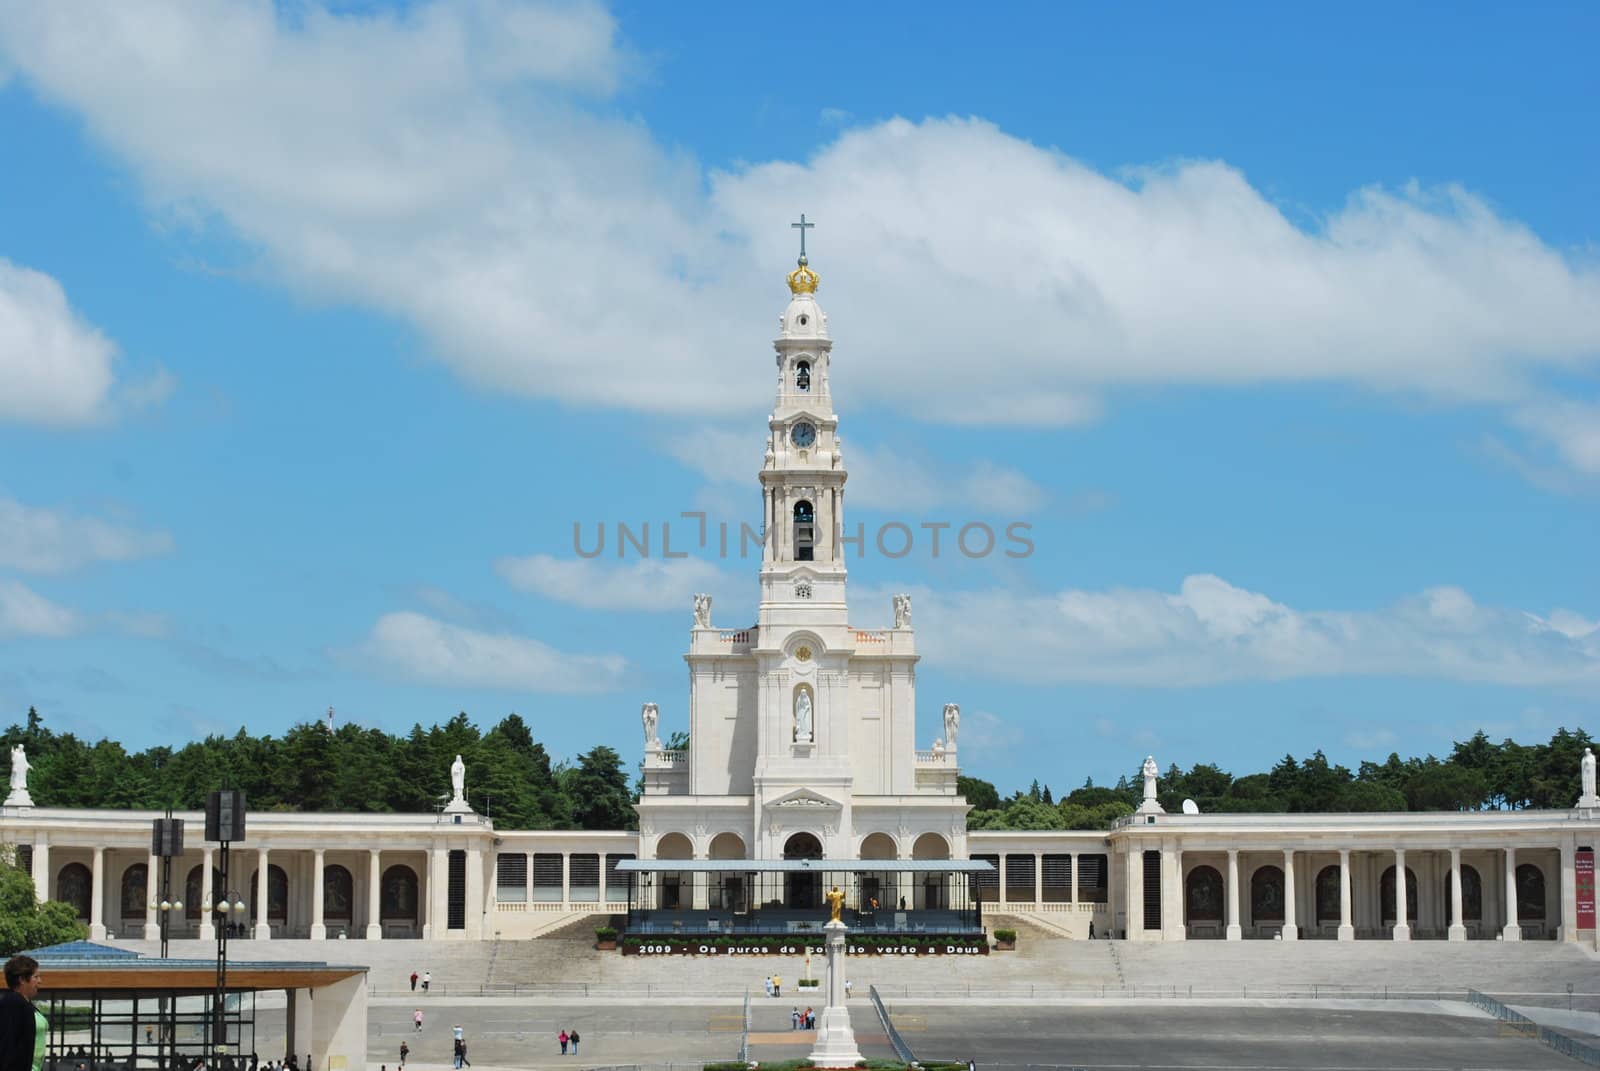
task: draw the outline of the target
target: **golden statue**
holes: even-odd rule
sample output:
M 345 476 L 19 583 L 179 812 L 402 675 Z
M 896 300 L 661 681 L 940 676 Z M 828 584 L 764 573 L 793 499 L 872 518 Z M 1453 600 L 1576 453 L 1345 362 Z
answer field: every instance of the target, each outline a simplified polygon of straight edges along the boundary
M 831 921 L 837 922 L 841 920 L 841 912 L 845 896 L 836 885 L 823 897 L 828 902 L 831 912 Z

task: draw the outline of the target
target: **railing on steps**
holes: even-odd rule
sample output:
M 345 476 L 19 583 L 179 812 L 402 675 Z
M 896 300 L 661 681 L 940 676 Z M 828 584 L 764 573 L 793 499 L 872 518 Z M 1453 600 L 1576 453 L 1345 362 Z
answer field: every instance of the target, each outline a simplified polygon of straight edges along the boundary
M 876 986 L 869 986 L 869 998 L 877 1014 L 881 1024 L 898 1058 L 909 1064 L 914 1063 L 916 1059 L 908 1045 L 893 1024 L 878 992 Z
M 1500 1001 L 1470 987 L 1467 991 L 1468 1002 L 1487 1011 L 1522 1035 L 1538 1040 L 1557 1052 L 1590 1066 L 1600 1067 L 1600 1047 L 1580 1040 L 1547 1027 L 1541 1026 L 1528 1017 L 1512 1009 Z

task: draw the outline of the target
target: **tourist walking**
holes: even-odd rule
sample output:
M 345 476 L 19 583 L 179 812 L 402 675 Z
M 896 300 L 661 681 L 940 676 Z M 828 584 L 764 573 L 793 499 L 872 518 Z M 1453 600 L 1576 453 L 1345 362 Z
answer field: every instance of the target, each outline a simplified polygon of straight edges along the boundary
M 573 1029 L 569 1035 L 569 1039 L 571 1046 L 572 1055 L 577 1055 L 579 1042 L 580 1038 L 577 1030 Z
M 413 1013 L 414 1031 L 420 1033 L 423 1026 L 423 1013 L 420 1008 L 416 1008 Z
M 399 1068 L 404 1069 L 410 1051 L 407 1043 L 403 1039 L 399 1048 Z
M 800 1014 L 797 1006 L 793 1006 L 791 1012 L 792 1030 L 798 1030 L 800 1027 Z
M 422 989 L 425 994 L 429 992 L 431 985 L 431 970 L 425 970 L 422 977 Z
M 569 1040 L 569 1036 L 566 1030 L 562 1029 L 558 1037 L 560 1045 L 560 1053 L 566 1055 Z
M 410 974 L 409 978 L 411 991 L 416 991 L 419 978 L 418 974 L 414 969 Z
M 28 1071 L 42 1067 L 49 1035 L 49 1022 L 35 1004 L 42 980 L 38 962 L 26 955 L 16 955 L 4 963 L 5 991 L 0 994 L 0 1071 Z
M 766 996 L 770 998 L 774 996 L 774 992 L 773 979 L 771 975 L 767 975 L 764 980 L 764 985 Z
M 774 997 L 781 997 L 781 977 L 776 974 L 772 976 L 773 988 Z

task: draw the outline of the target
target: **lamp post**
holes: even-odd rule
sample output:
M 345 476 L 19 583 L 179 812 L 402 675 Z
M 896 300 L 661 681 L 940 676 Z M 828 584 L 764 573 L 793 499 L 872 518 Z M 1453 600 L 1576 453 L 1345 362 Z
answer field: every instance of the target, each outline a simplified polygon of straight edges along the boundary
M 173 912 L 183 910 L 183 902 L 171 896 L 171 871 L 173 858 L 182 856 L 183 850 L 184 820 L 172 818 L 172 812 L 169 807 L 165 818 L 154 820 L 152 830 L 152 856 L 160 858 L 161 872 L 159 898 L 153 891 L 150 906 L 159 912 L 161 958 L 167 959 L 169 950 L 169 922 Z
M 245 795 L 243 791 L 225 788 L 211 792 L 207 802 L 205 840 L 219 844 L 219 873 L 222 892 L 215 903 L 203 903 L 202 910 L 209 915 L 214 914 L 217 933 L 216 984 L 212 1012 L 212 1049 L 214 1058 L 221 1059 L 227 1051 L 226 1006 L 227 980 L 227 941 L 232 917 L 243 918 L 248 907 L 230 884 L 229 848 L 231 843 L 245 840 Z

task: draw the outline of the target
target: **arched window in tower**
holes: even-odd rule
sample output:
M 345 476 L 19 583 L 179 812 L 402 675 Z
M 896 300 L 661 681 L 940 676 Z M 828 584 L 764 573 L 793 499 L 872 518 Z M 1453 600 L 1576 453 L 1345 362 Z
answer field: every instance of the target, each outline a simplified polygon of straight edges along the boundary
M 809 392 L 811 383 L 810 362 L 802 360 L 796 365 L 795 383 L 797 390 L 803 392 Z
M 794 505 L 794 544 L 796 561 L 812 561 L 815 542 L 815 523 L 813 506 L 811 502 L 803 500 Z

